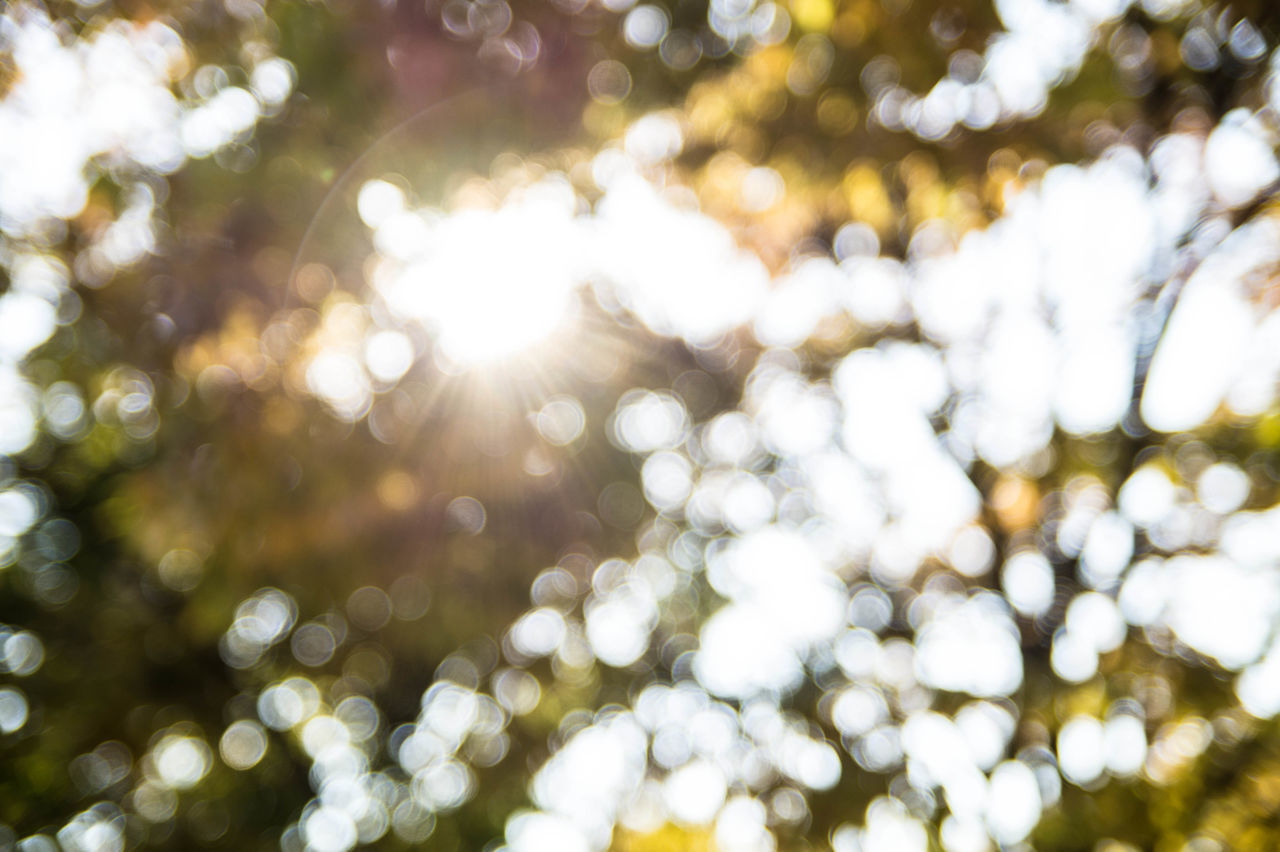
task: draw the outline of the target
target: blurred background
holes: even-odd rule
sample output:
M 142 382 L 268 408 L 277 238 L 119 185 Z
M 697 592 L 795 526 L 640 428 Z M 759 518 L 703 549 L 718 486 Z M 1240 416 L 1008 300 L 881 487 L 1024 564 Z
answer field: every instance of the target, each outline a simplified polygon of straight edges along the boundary
M 497 852 L 978 852 L 995 849 L 1192 852 L 1275 849 L 1280 827 L 1280 217 L 1278 8 L 1264 0 L 779 0 L 18 0 L 0 6 L 0 850 L 421 849 Z

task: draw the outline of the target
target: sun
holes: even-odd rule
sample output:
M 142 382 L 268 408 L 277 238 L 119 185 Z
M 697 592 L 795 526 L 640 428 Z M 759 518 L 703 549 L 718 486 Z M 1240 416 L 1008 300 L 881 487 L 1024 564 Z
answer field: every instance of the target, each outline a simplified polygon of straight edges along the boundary
M 361 216 L 374 230 L 374 241 L 382 258 L 372 274 L 372 287 L 390 314 L 403 323 L 419 323 L 433 334 L 438 355 L 449 365 L 465 368 L 491 364 L 518 356 L 571 323 L 576 291 L 586 278 L 583 260 L 590 250 L 576 214 L 576 195 L 566 181 L 546 180 L 511 194 L 498 209 L 464 209 L 445 214 L 430 210 L 407 210 L 401 190 L 383 181 L 371 181 L 362 188 L 358 203 Z

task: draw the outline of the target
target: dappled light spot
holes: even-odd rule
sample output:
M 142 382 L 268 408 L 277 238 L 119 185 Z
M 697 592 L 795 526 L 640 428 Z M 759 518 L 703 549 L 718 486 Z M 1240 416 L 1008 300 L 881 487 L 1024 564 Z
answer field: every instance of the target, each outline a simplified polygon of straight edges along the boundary
M 289 729 L 308 719 L 317 712 L 320 706 L 319 692 L 311 681 L 301 677 L 292 677 L 270 686 L 261 692 L 257 702 L 257 709 L 259 717 L 267 727 L 280 731 Z
M 966 602 L 949 602 L 939 607 L 939 614 L 920 631 L 916 667 L 922 682 L 937 688 L 983 696 L 1008 695 L 1021 685 L 1023 677 L 1021 654 L 1007 610 L 999 599 L 990 595 L 979 595 Z
M 26 724 L 29 714 L 29 705 L 25 696 L 22 691 L 15 687 L 0 687 L 0 733 L 6 734 L 12 734 L 18 731 Z
M 242 720 L 234 723 L 225 730 L 219 741 L 219 752 L 224 762 L 233 769 L 245 771 L 256 765 L 263 757 L 267 749 L 266 736 L 261 726 L 250 720 Z
M 211 755 L 207 744 L 197 737 L 169 734 L 162 738 L 153 751 L 151 757 L 157 779 L 161 784 L 172 789 L 183 790 L 193 787 L 199 783 L 210 769 Z
M 1059 732 L 1057 740 L 1058 759 L 1064 778 L 1075 785 L 1087 787 L 1101 776 L 1105 768 L 1105 742 L 1103 726 L 1094 717 L 1079 715 L 1070 719 Z
M 458 497 L 451 501 L 446 510 L 446 516 L 452 528 L 467 535 L 477 535 L 484 530 L 486 522 L 486 513 L 482 504 L 473 497 Z
M 536 415 L 536 429 L 548 442 L 555 446 L 565 446 L 570 444 L 582 434 L 586 424 L 585 413 L 580 402 L 571 396 L 557 396 L 543 405 Z
M 25 630 L 15 631 L 4 625 L 0 625 L 0 671 L 20 677 L 30 676 L 39 670 L 45 659 L 44 645 L 36 634 Z

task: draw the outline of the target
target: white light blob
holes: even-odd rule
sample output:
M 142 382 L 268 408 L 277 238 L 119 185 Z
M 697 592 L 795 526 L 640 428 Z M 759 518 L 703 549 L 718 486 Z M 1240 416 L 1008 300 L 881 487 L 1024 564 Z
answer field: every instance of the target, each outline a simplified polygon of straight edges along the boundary
M 965 705 L 955 714 L 954 723 L 964 740 L 976 766 L 983 771 L 988 771 L 1000 761 L 1016 728 L 1016 721 L 1009 711 L 993 702 L 977 701 Z
M 358 838 L 356 825 L 348 814 L 338 808 L 327 806 L 321 806 L 312 811 L 302 820 L 302 832 L 308 847 L 316 852 L 346 852 L 356 846 Z
M 312 717 L 301 727 L 300 738 L 304 751 L 313 759 L 326 749 L 336 746 L 346 746 L 350 741 L 350 733 L 342 722 L 330 715 L 320 714 Z
M 879 796 L 868 805 L 865 828 L 861 833 L 861 852 L 926 852 L 929 846 L 927 831 L 921 823 L 907 813 L 906 809 L 898 800 Z
M 1271 649 L 1263 659 L 1244 671 L 1237 680 L 1235 690 L 1243 708 L 1252 715 L 1261 719 L 1270 719 L 1280 712 L 1280 649 L 1274 643 Z
M 705 622 L 693 670 L 702 684 L 715 694 L 745 698 L 757 691 L 785 691 L 795 686 L 801 675 L 800 661 L 815 642 L 831 640 L 843 625 L 845 598 L 841 583 L 828 569 L 811 541 L 798 530 L 772 524 L 741 537 L 713 557 L 707 567 L 708 578 L 718 592 L 732 600 Z
M 564 821 L 547 822 L 540 820 L 534 823 L 540 835 L 544 832 L 571 841 L 575 835 L 582 838 L 582 847 L 595 852 L 607 847 L 614 821 L 623 807 L 637 792 L 645 777 L 648 738 L 630 713 L 613 713 L 577 733 L 536 772 L 531 785 L 532 800 L 546 813 L 560 816 Z M 508 842 L 513 841 L 512 824 L 508 822 Z M 542 851 L 542 847 L 528 846 L 530 850 Z
M 1202 505 L 1217 514 L 1226 515 L 1234 511 L 1244 504 L 1252 489 L 1252 483 L 1248 475 L 1236 465 L 1224 462 L 1211 465 L 1202 472 L 1196 482 L 1197 495 Z
M 60 848 L 66 852 L 121 852 L 125 847 L 125 831 L 126 819 L 117 804 L 101 802 L 72 818 L 57 834 L 57 848 L 46 835 L 36 835 L 29 839 L 36 841 L 30 846 L 39 852 L 49 849 Z M 28 845 L 24 839 L 22 846 Z
M 388 330 L 383 330 L 374 333 L 366 339 L 364 351 L 364 360 L 370 374 L 379 381 L 387 384 L 397 382 L 412 365 L 415 355 L 412 343 L 407 336 L 400 332 Z
M 1172 588 L 1165 620 L 1181 641 L 1202 654 L 1214 658 L 1225 668 L 1237 670 L 1260 657 L 1280 610 L 1280 578 L 1272 571 L 1247 568 L 1221 556 L 1180 555 L 1169 560 L 1163 569 Z
M 328 404 L 334 413 L 344 419 L 354 421 L 364 414 L 373 398 L 363 364 L 353 356 L 333 349 L 327 349 L 320 352 L 309 364 L 306 371 L 306 383 L 311 392 Z
M 638 119 L 627 129 L 624 139 L 624 146 L 626 153 L 641 165 L 649 167 L 668 161 L 680 152 L 684 143 L 684 134 L 679 121 L 676 117 L 662 113 L 652 113 Z
M 694 658 L 694 673 L 700 683 L 712 694 L 729 697 L 748 697 L 761 692 L 786 693 L 798 686 L 803 674 L 802 662 L 767 614 L 747 605 L 730 604 L 721 608 L 704 623 L 700 632 L 700 646 Z
M 774 368 L 763 359 L 750 378 L 744 408 L 753 415 L 759 427 L 764 444 L 779 455 L 802 456 L 823 450 L 829 446 L 838 421 L 838 408 L 826 383 L 811 383 L 797 373 L 785 368 Z
M 1089 638 L 1078 633 L 1063 629 L 1055 633 L 1053 640 L 1050 660 L 1054 673 L 1069 683 L 1080 683 L 1094 676 L 1097 672 L 1099 662 L 1097 648 Z
M 949 815 L 942 820 L 939 829 L 939 839 L 944 852 L 991 852 L 992 848 L 987 829 L 980 820 L 972 818 L 960 818 L 953 815 Z M 837 852 L 841 852 L 840 847 L 835 847 Z
M 707 761 L 695 760 L 672 773 L 664 784 L 663 795 L 668 811 L 676 821 L 689 825 L 706 825 L 712 821 L 724 802 L 727 789 L 727 782 L 723 771 L 716 765 Z
M 1044 555 L 1035 550 L 1021 550 L 1011 555 L 1002 568 L 1001 581 L 1006 599 L 1021 614 L 1033 617 L 1044 615 L 1052 605 L 1055 592 L 1055 581 L 1053 567 Z
M 209 770 L 211 763 L 211 755 L 208 746 L 198 738 L 171 734 L 164 737 L 155 748 L 152 757 L 158 778 L 163 785 L 176 790 L 190 789 L 200 782 Z
M 1086 585 L 1094 589 L 1107 590 L 1114 587 L 1127 567 L 1134 551 L 1134 528 L 1128 520 L 1115 512 L 1105 512 L 1096 518 L 1090 527 L 1080 557 L 1079 572 Z
M 1146 528 L 1155 526 L 1169 516 L 1176 504 L 1176 490 L 1168 474 L 1159 465 L 1147 464 L 1140 467 L 1130 475 L 1118 493 L 1117 502 L 1121 514 L 1134 524 Z
M 661 512 L 673 512 L 681 508 L 689 497 L 693 487 L 691 462 L 684 456 L 673 452 L 658 452 L 646 459 L 641 469 L 643 489 L 646 497 L 653 506 Z
M 657 46 L 666 34 L 669 27 L 669 19 L 666 12 L 660 7 L 648 4 L 643 4 L 635 7 L 627 14 L 622 25 L 624 37 L 628 44 L 637 49 L 650 49 Z
M 250 76 L 251 87 L 253 92 L 262 103 L 271 106 L 279 106 L 290 96 L 296 81 L 296 71 L 292 63 L 277 57 L 272 57 L 255 64 Z
M 689 428 L 688 414 L 682 402 L 669 393 L 638 390 L 633 390 L 626 393 L 620 398 L 610 423 L 611 436 L 617 445 L 632 452 L 641 453 L 673 448 L 682 442 Z
M 658 611 L 653 596 L 638 583 L 632 583 L 604 598 L 589 603 L 586 613 L 586 635 L 596 656 L 605 664 L 617 667 L 627 666 L 638 660 L 648 648 L 650 633 L 657 621 Z
M 44 662 L 45 653 L 43 643 L 34 633 L 25 630 L 14 632 L 0 627 L 0 672 L 6 672 L 21 677 L 26 677 L 36 672 Z
M 310 718 L 317 712 L 320 706 L 319 691 L 310 680 L 300 677 L 293 677 L 269 686 L 260 693 L 257 703 L 258 716 L 267 727 L 280 731 L 287 730 Z
M 960 529 L 975 520 L 981 497 L 961 467 L 941 445 L 928 417 L 947 399 L 948 385 L 941 359 L 932 347 L 909 344 L 893 344 L 875 349 L 859 349 L 844 359 L 836 369 L 832 381 L 844 408 L 843 447 L 882 483 L 885 507 L 897 516 L 896 529 L 880 539 L 892 547 L 893 558 L 882 560 L 883 580 L 899 584 L 910 578 L 920 561 L 932 552 L 942 552 Z
M 1078 786 L 1088 786 L 1101 776 L 1105 767 L 1105 739 L 1103 726 L 1097 719 L 1086 715 L 1077 715 L 1068 721 L 1059 731 L 1057 741 L 1058 762 L 1063 776 L 1066 780 Z
M 39 511 L 31 493 L 27 489 L 11 488 L 0 492 L 0 535 L 8 537 L 16 537 L 27 531 L 39 517 Z
M 0 295 L 0 355 L 13 360 L 19 360 L 45 342 L 57 328 L 56 306 L 46 299 L 34 294 L 12 291 Z
M 1114 600 L 1103 594 L 1095 592 L 1087 592 L 1076 596 L 1066 609 L 1065 624 L 1068 631 L 1087 643 L 1098 653 L 1105 653 L 1116 649 L 1122 644 L 1126 635 L 1126 625 Z
M 566 635 L 566 625 L 563 615 L 553 608 L 544 607 L 530 611 L 517 620 L 511 629 L 511 640 L 520 652 L 531 657 L 547 656 L 555 652 L 564 640 Z
M 852 686 L 839 693 L 831 708 L 832 722 L 842 734 L 856 736 L 865 734 L 888 719 L 889 715 L 888 705 L 879 691 L 859 686 Z
M 505 835 L 510 852 L 594 852 L 584 834 L 571 820 L 559 815 L 524 811 L 516 813 L 507 821 Z
M 1144 723 L 1140 718 L 1129 713 L 1118 713 L 1109 718 L 1104 727 L 1104 740 L 1105 760 L 1107 768 L 1113 775 L 1125 777 L 1135 775 L 1143 768 L 1147 755 L 1147 742 Z
M 990 569 L 995 553 L 995 548 L 990 536 L 984 528 L 978 525 L 972 525 L 963 528 L 956 534 L 948 551 L 948 560 L 957 572 L 966 577 L 978 577 L 983 575 Z
M 1021 649 L 1016 628 L 1003 601 L 995 595 L 979 594 L 962 603 L 955 604 L 937 614 L 917 635 L 916 672 L 922 683 L 941 689 L 972 694 L 979 697 L 1009 695 L 1021 685 L 1023 676 Z
M 21 729 L 26 723 L 29 713 L 29 706 L 25 696 L 20 689 L 6 686 L 0 688 L 0 734 L 11 734 Z
M 1154 429 L 1164 432 L 1186 431 L 1200 426 L 1216 411 L 1243 365 L 1249 363 L 1245 356 L 1258 324 L 1247 291 L 1247 280 L 1280 258 L 1280 223 L 1271 217 L 1258 217 L 1234 231 L 1213 253 L 1203 260 L 1186 283 L 1169 320 L 1150 367 L 1140 409 L 1143 420 Z
M 34 387 L 22 378 L 16 369 L 0 363 L 0 454 L 15 455 L 26 449 L 36 437 L 38 424 L 37 415 L 37 396 Z
M 1264 188 L 1280 178 L 1280 166 L 1273 151 L 1274 143 L 1262 122 L 1245 109 L 1237 109 L 1227 113 L 1209 136 L 1204 151 L 1206 178 L 1215 195 L 1226 207 L 1238 207 L 1248 203 Z
M 751 318 L 767 288 L 768 272 L 757 256 L 739 249 L 731 233 L 723 225 L 700 213 L 677 207 L 659 194 L 656 188 L 634 175 L 624 175 L 609 183 L 605 197 L 597 204 L 593 236 L 587 238 L 595 248 L 596 267 L 617 298 L 656 333 L 680 337 L 696 345 L 708 345 Z M 654 6 L 641 6 L 632 11 L 632 15 Z
M 219 752 L 224 762 L 232 768 L 241 771 L 249 769 L 256 765 L 265 754 L 267 747 L 266 735 L 261 725 L 249 720 L 241 720 L 230 724 L 219 740 Z
M 894 322 L 904 310 L 907 285 L 907 276 L 900 262 L 895 259 L 874 257 L 874 251 L 870 257 L 855 255 L 842 263 L 841 268 L 850 278 L 848 285 L 842 289 L 845 308 L 856 320 L 871 328 L 879 328 Z
M 541 685 L 534 676 L 520 669 L 504 668 L 495 673 L 492 681 L 494 698 L 513 716 L 525 715 L 535 709 L 541 698 Z
M 721 852 L 772 852 L 776 847 L 776 842 L 766 823 L 766 811 L 764 806 L 757 798 L 739 795 L 728 799 L 716 820 L 714 837 L 717 850 Z
M 1040 820 L 1042 808 L 1042 803 L 1039 785 L 1033 770 L 1024 763 L 1016 761 L 1006 761 L 997 766 L 991 776 L 986 821 L 992 837 L 1003 846 L 1015 844 L 1025 839 Z
M 1168 576 L 1162 569 L 1161 561 L 1155 559 L 1146 559 L 1135 564 L 1128 572 L 1118 598 L 1119 609 L 1129 623 L 1136 626 L 1146 626 L 1156 623 L 1164 611 L 1168 594 Z
M 753 324 L 756 339 L 767 346 L 797 347 L 809 338 L 819 323 L 833 311 L 836 295 L 845 283 L 839 271 L 828 259 L 808 259 L 774 285 L 761 304 Z

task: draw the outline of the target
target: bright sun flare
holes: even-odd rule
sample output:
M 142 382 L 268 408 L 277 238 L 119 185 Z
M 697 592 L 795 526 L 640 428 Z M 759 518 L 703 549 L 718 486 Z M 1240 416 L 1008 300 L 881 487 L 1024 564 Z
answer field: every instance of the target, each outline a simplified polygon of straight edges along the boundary
M 372 283 L 393 313 L 403 320 L 418 321 L 433 332 L 440 354 L 460 367 L 487 364 L 512 356 L 549 337 L 566 322 L 574 290 L 582 280 L 581 267 L 586 250 L 574 221 L 574 194 L 566 184 L 542 183 L 510 199 L 498 210 L 472 209 L 443 215 L 406 210 L 401 191 L 382 181 L 372 181 L 362 189 L 359 201 L 361 217 L 376 228 L 375 242 L 389 262 L 381 265 Z

